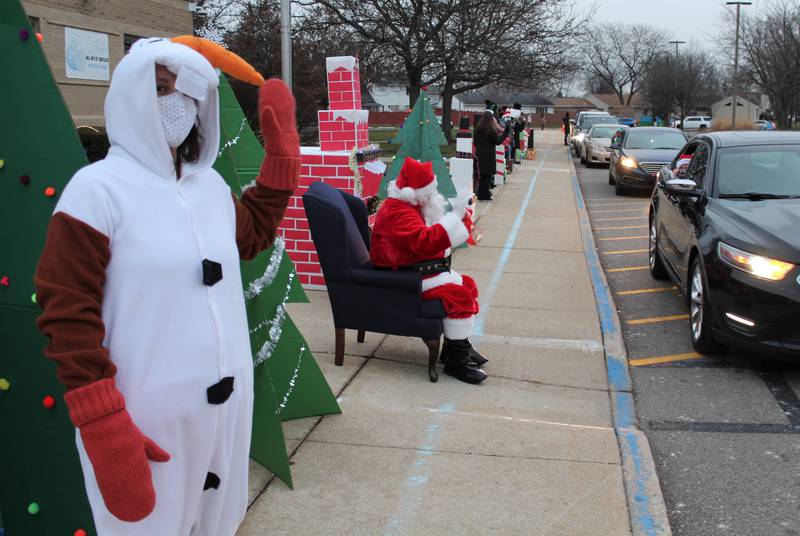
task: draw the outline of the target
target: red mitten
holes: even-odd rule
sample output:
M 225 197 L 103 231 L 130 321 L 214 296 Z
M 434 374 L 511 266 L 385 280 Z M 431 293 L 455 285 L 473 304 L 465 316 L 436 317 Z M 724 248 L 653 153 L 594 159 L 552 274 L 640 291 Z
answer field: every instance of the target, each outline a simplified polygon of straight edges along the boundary
M 136 427 L 125 408 L 124 398 L 117 389 L 113 378 L 107 378 L 67 392 L 64 397 L 73 424 L 79 429 L 86 452 L 92 464 L 98 486 L 108 510 L 121 520 L 131 522 L 141 520 L 151 513 L 154 508 L 156 499 L 148 460 L 165 463 L 171 457 Z
M 266 154 L 256 181 L 261 185 L 274 190 L 294 191 L 298 182 L 300 167 L 300 148 L 295 116 L 296 110 L 295 100 L 289 88 L 282 80 L 272 78 L 266 81 L 259 90 L 259 110 L 260 124 L 264 140 Z

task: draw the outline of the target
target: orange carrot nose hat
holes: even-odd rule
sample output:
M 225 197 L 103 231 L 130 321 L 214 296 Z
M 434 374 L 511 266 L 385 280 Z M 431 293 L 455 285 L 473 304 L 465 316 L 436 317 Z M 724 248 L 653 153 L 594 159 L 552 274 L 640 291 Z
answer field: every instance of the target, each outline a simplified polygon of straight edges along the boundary
M 254 69 L 252 65 L 236 54 L 226 49 L 220 45 L 208 39 L 190 35 L 183 35 L 171 39 L 172 42 L 182 44 L 193 49 L 205 57 L 213 67 L 217 68 L 229 75 L 237 79 L 259 87 L 265 83 L 263 76 Z

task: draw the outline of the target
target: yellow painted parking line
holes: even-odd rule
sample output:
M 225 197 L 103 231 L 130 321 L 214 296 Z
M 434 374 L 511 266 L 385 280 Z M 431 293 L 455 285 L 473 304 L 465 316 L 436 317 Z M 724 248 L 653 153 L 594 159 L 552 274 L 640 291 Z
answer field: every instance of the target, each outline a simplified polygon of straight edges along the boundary
M 619 255 L 626 254 L 641 253 L 645 253 L 649 251 L 648 249 L 638 249 L 634 250 L 625 250 L 615 251 L 601 252 L 602 254 L 607 255 Z
M 611 241 L 626 240 L 641 239 L 645 239 L 650 238 L 646 235 L 644 236 L 637 236 L 617 237 L 613 237 L 599 238 L 598 241 Z
M 681 314 L 679 315 L 674 315 L 659 317 L 654 317 L 638 319 L 630 320 L 626 321 L 627 324 L 632 325 L 640 325 L 658 323 L 671 321 L 684 320 L 689 319 L 689 314 Z
M 616 294 L 622 296 L 629 295 L 633 295 L 653 293 L 669 291 L 678 289 L 676 286 L 672 286 L 668 287 L 663 287 L 640 289 L 635 290 L 621 291 Z
M 599 227 L 594 229 L 595 231 L 618 230 L 640 229 L 647 228 L 647 226 L 645 225 L 640 225 L 638 226 L 626 226 L 604 227 Z
M 636 208 L 638 209 L 629 209 L 611 210 L 607 210 L 591 211 L 591 214 L 608 213 L 612 213 L 635 212 L 644 212 L 646 211 L 641 208 Z
M 606 221 L 614 221 L 635 220 L 642 220 L 643 218 L 642 216 L 639 216 L 635 217 L 631 217 L 613 218 L 609 218 L 597 219 L 591 220 L 595 222 Z
M 635 367 L 682 361 L 697 359 L 704 357 L 700 354 L 692 352 L 692 353 L 677 354 L 657 357 L 648 358 L 630 359 L 628 364 Z
M 634 267 L 628 267 L 612 269 L 608 269 L 607 272 L 624 272 L 631 271 L 648 270 L 650 266 L 636 266 Z

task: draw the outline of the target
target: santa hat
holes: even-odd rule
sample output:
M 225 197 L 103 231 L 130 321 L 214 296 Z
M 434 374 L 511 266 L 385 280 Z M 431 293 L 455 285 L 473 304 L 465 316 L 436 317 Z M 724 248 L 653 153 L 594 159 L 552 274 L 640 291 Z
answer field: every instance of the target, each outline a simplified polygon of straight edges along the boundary
M 418 205 L 419 201 L 428 197 L 437 189 L 437 181 L 432 166 L 432 162 L 422 162 L 407 156 L 396 180 L 389 184 L 388 193 L 388 197 L 402 200 L 414 205 Z

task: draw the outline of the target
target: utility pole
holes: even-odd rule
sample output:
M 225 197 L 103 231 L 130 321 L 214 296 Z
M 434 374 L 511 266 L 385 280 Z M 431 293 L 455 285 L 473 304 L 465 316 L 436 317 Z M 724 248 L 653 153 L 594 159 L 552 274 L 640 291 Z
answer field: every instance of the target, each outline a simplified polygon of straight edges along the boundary
M 281 0 L 281 57 L 282 79 L 288 85 L 291 90 L 292 87 L 292 54 L 291 31 L 291 0 Z
M 732 129 L 735 130 L 736 126 L 737 104 L 738 80 L 739 41 L 740 17 L 741 5 L 750 5 L 753 3 L 749 1 L 727 1 L 726 5 L 736 5 L 736 23 L 735 46 L 734 71 L 733 84 L 732 117 Z
M 673 40 L 668 43 L 675 45 L 675 59 L 673 69 L 673 101 L 677 106 L 678 98 L 678 53 L 679 55 L 678 49 L 679 45 L 687 43 L 685 41 Z M 681 116 L 681 121 L 683 121 L 683 116 Z M 667 122 L 667 126 L 670 124 Z

